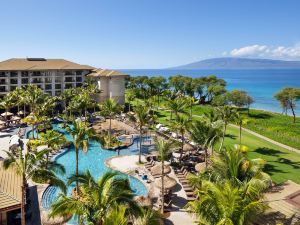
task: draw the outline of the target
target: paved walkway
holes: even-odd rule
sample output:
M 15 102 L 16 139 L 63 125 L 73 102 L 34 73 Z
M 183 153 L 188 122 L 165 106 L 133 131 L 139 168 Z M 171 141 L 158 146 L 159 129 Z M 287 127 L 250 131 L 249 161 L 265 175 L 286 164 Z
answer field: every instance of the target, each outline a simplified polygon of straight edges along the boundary
M 295 152 L 300 154 L 300 150 L 289 146 L 278 142 L 273 140 L 269 138 L 259 134 L 246 128 L 242 128 L 242 130 L 249 133 L 253 135 L 269 142 L 283 148 L 287 149 L 287 150 Z M 239 129 L 239 126 L 233 124 L 229 124 L 229 125 L 238 129 Z

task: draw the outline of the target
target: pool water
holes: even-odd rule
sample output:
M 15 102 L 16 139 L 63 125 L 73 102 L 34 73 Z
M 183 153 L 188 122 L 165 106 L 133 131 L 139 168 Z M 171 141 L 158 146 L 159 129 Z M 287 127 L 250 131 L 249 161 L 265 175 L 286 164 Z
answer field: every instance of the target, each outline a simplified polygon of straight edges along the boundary
M 105 161 L 109 158 L 117 155 L 117 152 L 103 149 L 99 143 L 95 141 L 91 141 L 89 147 L 88 152 L 79 151 L 79 172 L 84 173 L 89 170 L 95 179 L 99 178 L 107 171 L 112 170 L 105 165 Z M 65 166 L 66 173 L 63 175 L 57 175 L 66 182 L 68 177 L 75 173 L 75 150 L 72 144 L 68 149 L 61 154 L 55 157 L 55 160 Z M 49 186 L 44 192 L 42 198 L 42 206 L 46 209 L 50 209 L 52 203 L 56 200 L 58 196 L 60 191 L 57 187 Z M 136 195 L 143 196 L 147 195 L 148 191 L 144 184 L 139 180 L 131 176 L 124 174 L 121 176 L 127 176 L 130 182 L 130 186 Z M 127 148 L 120 150 L 120 155 L 129 155 L 138 154 L 139 150 L 139 138 L 137 138 L 131 146 Z M 59 126 L 59 124 L 53 124 L 53 129 L 63 133 L 70 142 L 72 140 L 72 136 Z M 68 187 L 68 194 L 70 194 L 75 186 L 75 184 Z M 72 219 L 67 223 L 73 224 L 77 224 L 76 220 Z M 149 150 L 147 148 L 143 148 L 143 152 L 147 152 Z

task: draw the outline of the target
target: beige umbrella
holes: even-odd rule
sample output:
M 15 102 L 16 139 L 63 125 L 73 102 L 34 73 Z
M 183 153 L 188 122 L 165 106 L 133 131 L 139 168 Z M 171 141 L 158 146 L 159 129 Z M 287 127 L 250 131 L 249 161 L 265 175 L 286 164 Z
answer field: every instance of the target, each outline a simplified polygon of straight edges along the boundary
M 15 115 L 13 113 L 9 112 L 5 112 L 0 115 L 4 117 L 6 116 L 10 116 Z
M 166 175 L 165 177 L 164 175 L 164 186 L 166 189 L 170 189 L 176 186 L 177 182 L 175 179 L 170 177 L 171 176 Z M 161 182 L 161 178 L 157 178 L 156 180 L 155 178 L 155 185 L 160 188 L 161 188 L 162 184 Z
M 133 199 L 135 199 L 135 201 L 137 201 L 140 206 L 147 207 L 152 206 L 152 202 L 150 198 L 150 197 L 141 196 L 137 196 Z
M 10 119 L 13 120 L 21 120 L 21 118 L 17 116 L 14 116 Z
M 24 115 L 24 112 L 22 110 L 17 113 L 19 115 Z
M 192 145 L 188 144 L 184 144 L 183 149 L 183 151 L 188 152 L 189 151 L 193 151 L 194 149 L 194 148 Z
M 199 163 L 195 165 L 195 170 L 199 172 L 204 172 L 206 168 L 206 163 L 204 162 L 200 163 Z
M 6 124 L 6 122 L 1 120 L 0 121 L 0 125 L 2 125 Z
M 151 174 L 154 176 L 158 175 L 162 175 L 162 170 L 161 166 L 162 167 L 161 163 L 158 163 L 158 164 L 152 167 L 151 170 Z M 171 172 L 171 168 L 170 166 L 165 164 L 164 167 L 164 174 L 167 174 Z

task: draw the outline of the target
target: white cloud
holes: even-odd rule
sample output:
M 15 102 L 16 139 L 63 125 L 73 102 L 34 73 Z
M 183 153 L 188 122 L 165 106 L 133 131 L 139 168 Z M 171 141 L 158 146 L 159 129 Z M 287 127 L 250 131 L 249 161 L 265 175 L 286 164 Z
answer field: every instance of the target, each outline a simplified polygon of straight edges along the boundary
M 300 59 L 300 43 L 292 47 L 279 46 L 275 47 L 274 46 L 258 45 L 252 45 L 234 49 L 229 52 L 230 55 L 234 57 L 254 57 L 280 59 L 289 59 L 291 60 L 296 59 Z

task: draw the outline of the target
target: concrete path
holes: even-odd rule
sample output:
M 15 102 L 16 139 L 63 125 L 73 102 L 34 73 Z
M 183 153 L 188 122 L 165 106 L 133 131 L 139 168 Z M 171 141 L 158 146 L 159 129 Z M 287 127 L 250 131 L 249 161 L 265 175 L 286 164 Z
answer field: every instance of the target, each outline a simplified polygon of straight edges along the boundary
M 269 138 L 259 134 L 246 128 L 242 128 L 242 130 L 253 135 L 269 142 L 280 147 L 287 149 L 287 150 L 295 152 L 300 154 L 300 150 L 289 146 L 278 142 L 273 140 Z M 239 129 L 239 126 L 233 124 L 229 124 L 229 125 L 238 129 Z

